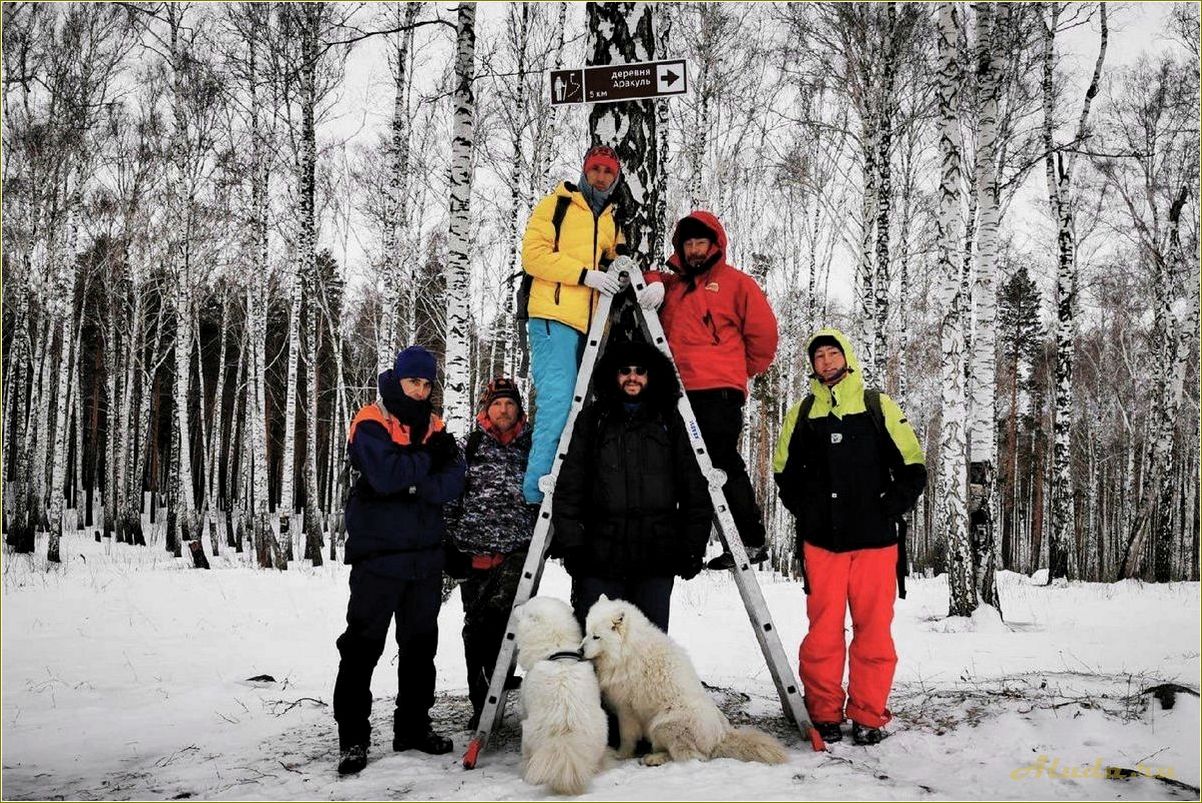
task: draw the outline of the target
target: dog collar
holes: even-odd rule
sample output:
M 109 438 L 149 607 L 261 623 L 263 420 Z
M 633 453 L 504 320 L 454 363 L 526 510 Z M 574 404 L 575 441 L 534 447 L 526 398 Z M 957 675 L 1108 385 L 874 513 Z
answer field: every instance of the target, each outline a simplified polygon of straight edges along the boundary
M 571 659 L 577 661 L 584 661 L 583 657 L 582 650 L 578 650 L 574 651 L 560 651 L 552 654 L 545 660 L 552 660 Z

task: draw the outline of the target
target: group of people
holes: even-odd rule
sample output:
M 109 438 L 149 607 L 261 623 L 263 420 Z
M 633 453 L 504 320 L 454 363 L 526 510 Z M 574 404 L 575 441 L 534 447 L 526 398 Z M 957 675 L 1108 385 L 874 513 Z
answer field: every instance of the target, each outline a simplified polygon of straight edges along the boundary
M 526 319 L 537 419 L 532 428 L 518 387 L 510 378 L 493 379 L 482 392 L 473 430 L 460 449 L 428 401 L 438 368 L 430 351 L 415 345 L 398 352 L 393 368 L 379 375 L 379 399 L 358 411 L 348 433 L 348 456 L 357 474 L 346 506 L 346 561 L 352 565 L 346 630 L 336 641 L 341 656 L 334 694 L 343 775 L 364 768 L 370 742 L 371 676 L 394 616 L 399 654 L 393 749 L 443 754 L 453 743 L 431 726 L 442 574 L 460 580 L 467 681 L 476 729 L 561 436 L 567 420 L 587 330 L 601 295 L 618 295 L 626 286 L 608 267 L 625 249 L 612 198 L 622 175 L 615 151 L 602 145 L 587 151 L 578 183 L 563 182 L 534 208 L 523 239 L 523 263 L 528 279 L 519 315 Z M 728 263 L 728 236 L 714 214 L 696 210 L 676 223 L 666 272 L 649 272 L 635 303 L 658 311 L 676 367 L 656 347 L 636 340 L 608 343 L 594 373 L 591 398 L 576 420 L 568 451 L 554 480 L 551 550 L 572 576 L 572 607 L 580 621 L 600 595 L 628 600 L 666 633 L 674 580 L 735 565 L 728 551 L 704 563 L 713 515 L 707 479 L 702 476 L 676 404 L 686 394 L 712 462 L 726 477 L 723 491 L 751 563 L 767 559 L 764 524 L 738 445 L 749 379 L 766 371 L 775 357 L 778 337 L 775 314 L 757 281 Z M 773 460 L 780 501 L 795 517 L 810 625 L 798 655 L 807 708 L 825 742 L 839 741 L 848 718 L 857 744 L 875 744 L 890 718 L 887 703 L 897 659 L 890 632 L 893 602 L 904 567 L 899 552 L 899 519 L 915 505 L 926 481 L 922 450 L 898 404 L 864 384 L 851 344 L 840 332 L 826 328 L 808 342 L 812 392 L 788 412 Z M 846 609 L 853 619 L 848 688 L 843 690 Z

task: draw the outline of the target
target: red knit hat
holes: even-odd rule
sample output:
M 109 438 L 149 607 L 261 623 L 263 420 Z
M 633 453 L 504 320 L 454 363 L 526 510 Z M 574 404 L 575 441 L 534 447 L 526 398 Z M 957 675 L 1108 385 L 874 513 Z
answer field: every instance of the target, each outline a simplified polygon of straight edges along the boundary
M 606 165 L 610 167 L 615 174 L 619 173 L 621 168 L 618 156 L 612 148 L 603 145 L 599 145 L 591 148 L 585 155 L 583 168 L 587 172 L 591 166 L 600 165 Z

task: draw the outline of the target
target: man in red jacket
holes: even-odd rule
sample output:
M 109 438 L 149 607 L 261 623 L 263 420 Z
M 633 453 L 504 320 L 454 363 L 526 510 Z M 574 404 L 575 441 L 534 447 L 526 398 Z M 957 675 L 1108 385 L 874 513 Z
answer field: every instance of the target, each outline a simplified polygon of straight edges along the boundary
M 637 300 L 647 310 L 662 304 L 661 319 L 674 358 L 714 466 L 726 472 L 725 494 L 742 540 L 753 563 L 761 562 L 767 557 L 762 517 L 738 446 L 749 379 L 764 372 L 772 363 L 778 343 L 777 321 L 765 295 L 754 279 L 726 262 L 728 246 L 726 233 L 718 219 L 707 211 L 695 211 L 678 222 L 672 238 L 674 252 L 668 261 L 672 274 L 648 273 L 648 284 Z M 709 561 L 709 569 L 733 568 L 733 558 L 727 553 Z

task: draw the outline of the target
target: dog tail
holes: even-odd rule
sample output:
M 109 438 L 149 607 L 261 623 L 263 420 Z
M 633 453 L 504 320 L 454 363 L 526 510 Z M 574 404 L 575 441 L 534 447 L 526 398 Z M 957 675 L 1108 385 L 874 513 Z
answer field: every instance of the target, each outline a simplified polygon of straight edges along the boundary
M 774 737 L 767 733 L 753 728 L 730 728 L 713 753 L 714 758 L 732 758 L 743 761 L 777 764 L 785 763 L 788 757 L 784 746 Z
M 590 780 L 599 768 L 599 756 L 588 750 L 583 750 L 570 738 L 559 738 L 546 743 L 532 753 L 525 767 L 524 780 L 534 785 L 547 784 L 554 793 L 566 795 L 579 795 L 587 789 Z

